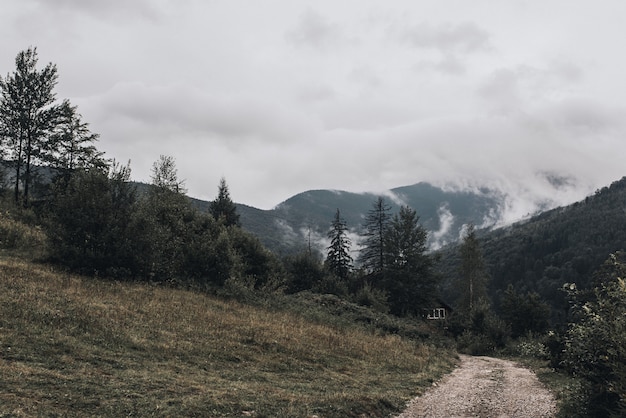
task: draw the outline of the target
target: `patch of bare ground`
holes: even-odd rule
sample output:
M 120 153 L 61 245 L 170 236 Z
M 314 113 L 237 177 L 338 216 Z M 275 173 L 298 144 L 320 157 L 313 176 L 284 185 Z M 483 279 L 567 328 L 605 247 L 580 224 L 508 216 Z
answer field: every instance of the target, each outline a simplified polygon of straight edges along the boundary
M 541 384 L 533 372 L 511 361 L 487 357 L 475 357 L 462 355 L 460 366 L 422 395 L 411 401 L 405 411 L 396 418 L 437 417 L 522 417 L 526 418 L 537 417 L 554 417 L 557 412 L 555 397 Z

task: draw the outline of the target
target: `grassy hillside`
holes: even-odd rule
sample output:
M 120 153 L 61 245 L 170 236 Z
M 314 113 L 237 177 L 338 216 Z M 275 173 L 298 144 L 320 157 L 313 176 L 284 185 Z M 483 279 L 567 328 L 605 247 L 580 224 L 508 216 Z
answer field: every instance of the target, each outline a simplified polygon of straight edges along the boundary
M 385 416 L 402 408 L 404 403 L 453 365 L 452 353 L 429 345 L 355 325 L 328 320 L 321 312 L 315 322 L 292 311 L 249 306 L 190 291 L 85 278 L 56 272 L 49 268 L 4 255 L 0 260 L 0 376 L 0 415 L 23 416 L 43 415 L 84 416 L 287 416 L 294 417 Z

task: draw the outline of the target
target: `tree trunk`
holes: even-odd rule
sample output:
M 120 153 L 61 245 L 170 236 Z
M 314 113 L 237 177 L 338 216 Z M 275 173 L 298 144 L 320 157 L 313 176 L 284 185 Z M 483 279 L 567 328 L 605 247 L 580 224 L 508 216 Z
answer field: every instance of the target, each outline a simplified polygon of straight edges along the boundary
M 21 134 L 18 140 L 18 149 L 16 161 L 15 182 L 14 195 L 15 193 L 15 204 L 18 205 L 19 203 L 19 185 L 21 177 L 22 153 L 22 139 Z
M 31 161 L 32 147 L 31 149 L 32 143 L 31 138 L 32 136 L 30 132 L 27 137 L 26 158 L 25 166 L 24 187 L 24 199 L 23 204 L 25 208 L 28 206 L 29 192 L 29 188 L 31 169 Z

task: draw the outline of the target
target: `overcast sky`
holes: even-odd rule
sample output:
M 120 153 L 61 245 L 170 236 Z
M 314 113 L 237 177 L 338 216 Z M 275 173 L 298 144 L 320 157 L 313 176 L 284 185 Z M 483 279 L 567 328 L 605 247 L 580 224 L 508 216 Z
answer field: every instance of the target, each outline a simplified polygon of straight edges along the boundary
M 100 138 L 98 147 L 120 162 L 130 161 L 135 180 L 149 181 L 151 167 L 161 154 L 173 156 L 190 195 L 208 200 L 216 197 L 219 178 L 225 176 L 234 201 L 268 209 L 296 193 L 317 188 L 355 191 L 375 191 L 427 181 L 442 184 L 501 188 L 509 192 L 514 212 L 522 215 L 542 199 L 551 198 L 557 203 L 570 203 L 626 174 L 626 56 L 623 43 L 626 38 L 626 2 L 619 0 L 588 1 L 566 0 L 526 1 L 464 0 L 326 1 L 272 0 L 3 0 L 0 15 L 0 75 L 13 71 L 17 52 L 36 45 L 42 66 L 53 61 L 59 69 L 58 99 L 69 98 Z M 546 178 L 557 174 L 568 181 L 556 192 Z

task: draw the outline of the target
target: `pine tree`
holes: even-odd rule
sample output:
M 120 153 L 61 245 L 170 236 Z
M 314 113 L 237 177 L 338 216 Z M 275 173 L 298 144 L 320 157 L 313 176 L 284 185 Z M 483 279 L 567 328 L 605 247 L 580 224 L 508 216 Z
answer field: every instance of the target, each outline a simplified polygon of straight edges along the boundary
M 394 215 L 385 234 L 385 243 L 384 252 L 385 264 L 384 289 L 389 293 L 389 301 L 392 311 L 397 314 L 418 313 L 422 309 L 427 307 L 436 298 L 438 278 L 433 269 L 433 260 L 427 253 L 427 232 L 419 223 L 419 218 L 414 210 L 406 206 L 401 208 L 399 213 Z
M 516 292 L 512 284 L 509 284 L 502 297 L 499 310 L 501 318 L 510 325 L 511 331 L 511 336 L 514 338 L 520 337 L 529 332 L 540 333 L 544 332 L 548 327 L 548 320 L 550 316 L 550 308 L 548 304 L 540 298 L 539 294 L 535 292 L 528 292 L 524 294 Z
M 365 220 L 364 227 L 365 231 L 363 244 L 363 248 L 359 257 L 359 261 L 363 267 L 371 273 L 378 274 L 383 274 L 385 267 L 385 259 L 384 255 L 385 247 L 385 235 L 390 219 L 390 213 L 391 208 L 382 197 L 378 197 L 368 214 Z
M 337 276 L 344 279 L 348 277 L 352 267 L 352 263 L 353 259 L 350 255 L 350 249 L 351 241 L 347 235 L 348 229 L 345 220 L 341 216 L 338 208 L 331 224 L 331 227 L 327 235 L 331 242 L 330 246 L 327 249 L 327 254 L 326 265 L 329 270 Z
M 226 226 L 240 226 L 240 221 L 236 206 L 231 199 L 228 187 L 225 178 L 222 176 L 218 190 L 218 195 L 216 199 L 210 203 L 209 211 L 216 221 L 223 221 Z

